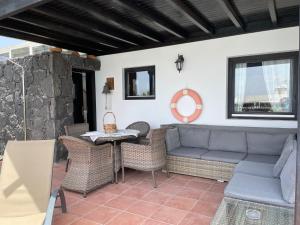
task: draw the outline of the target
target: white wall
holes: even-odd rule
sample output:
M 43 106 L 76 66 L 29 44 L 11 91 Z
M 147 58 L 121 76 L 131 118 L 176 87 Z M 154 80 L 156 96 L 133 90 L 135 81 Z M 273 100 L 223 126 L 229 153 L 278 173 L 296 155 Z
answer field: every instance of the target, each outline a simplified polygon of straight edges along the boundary
M 231 57 L 289 51 L 298 50 L 299 27 L 276 30 L 242 35 L 210 40 L 152 49 L 104 56 L 100 57 L 102 65 L 101 70 L 96 75 L 97 115 L 97 121 L 98 129 L 102 129 L 102 118 L 105 111 L 104 107 L 105 97 L 101 93 L 106 77 L 115 77 L 115 90 L 109 99 L 112 102 L 111 109 L 116 115 L 118 128 L 123 128 L 132 122 L 140 120 L 148 121 L 153 127 L 157 127 L 161 124 L 178 122 L 172 115 L 169 107 L 172 96 L 179 90 L 187 87 L 196 90 L 202 97 L 204 104 L 204 109 L 202 115 L 194 123 L 199 124 L 222 125 L 251 126 L 274 127 L 297 127 L 296 121 L 253 120 L 231 119 L 227 119 L 226 109 L 227 93 L 226 89 L 227 81 L 227 58 Z M 124 100 L 123 93 L 123 69 L 129 67 L 147 66 L 148 65 L 156 65 L 156 100 Z M 184 68 L 179 76 L 174 64 L 178 53 L 183 54 L 185 59 Z

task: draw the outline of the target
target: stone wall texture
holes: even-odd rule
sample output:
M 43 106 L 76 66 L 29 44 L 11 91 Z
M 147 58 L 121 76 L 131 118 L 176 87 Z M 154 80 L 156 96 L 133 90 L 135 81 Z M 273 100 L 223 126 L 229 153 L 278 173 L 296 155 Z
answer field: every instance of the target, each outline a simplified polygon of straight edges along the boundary
M 86 59 L 76 56 L 57 53 L 44 53 L 39 55 L 29 56 L 14 60 L 25 68 L 25 87 L 26 109 L 27 140 L 53 139 L 64 133 L 64 126 L 73 123 L 73 94 L 72 70 L 73 68 L 85 70 L 91 70 L 95 71 L 100 69 L 100 62 L 97 60 Z M 5 64 L 0 64 L 0 153 L 4 151 L 7 140 L 24 140 L 24 135 L 22 85 L 21 69 L 9 62 Z M 57 149 L 56 160 L 65 157 L 65 151 L 62 146 L 57 145 Z

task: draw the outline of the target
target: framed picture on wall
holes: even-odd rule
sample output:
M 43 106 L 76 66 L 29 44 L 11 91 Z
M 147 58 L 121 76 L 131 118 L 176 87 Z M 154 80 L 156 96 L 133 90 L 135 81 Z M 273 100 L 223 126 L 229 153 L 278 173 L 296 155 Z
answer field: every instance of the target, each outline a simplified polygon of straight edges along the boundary
M 146 67 L 142 67 L 126 68 L 124 70 L 124 94 L 125 100 L 140 100 L 155 99 L 155 66 L 144 66 Z

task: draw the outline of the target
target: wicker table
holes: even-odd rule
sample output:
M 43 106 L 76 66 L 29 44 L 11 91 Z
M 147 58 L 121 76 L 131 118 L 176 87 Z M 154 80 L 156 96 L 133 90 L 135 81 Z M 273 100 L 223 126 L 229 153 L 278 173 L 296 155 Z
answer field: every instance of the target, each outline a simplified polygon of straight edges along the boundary
M 102 132 L 87 132 L 86 134 L 82 135 L 81 136 L 85 138 L 88 137 L 93 141 L 96 145 L 105 142 L 110 142 L 112 143 L 113 157 L 113 170 L 115 178 L 115 182 L 118 183 L 118 179 L 117 156 L 117 142 L 126 140 L 130 138 L 131 140 L 133 137 L 137 138 L 140 131 L 136 130 L 127 129 L 125 130 L 118 130 L 118 132 L 109 134 Z
M 293 225 L 294 211 L 292 208 L 286 208 L 268 205 L 261 204 L 240 200 L 228 198 L 225 197 L 222 202 L 217 211 L 210 225 Z M 247 215 L 259 212 L 260 216 L 260 219 L 256 218 L 252 219 Z

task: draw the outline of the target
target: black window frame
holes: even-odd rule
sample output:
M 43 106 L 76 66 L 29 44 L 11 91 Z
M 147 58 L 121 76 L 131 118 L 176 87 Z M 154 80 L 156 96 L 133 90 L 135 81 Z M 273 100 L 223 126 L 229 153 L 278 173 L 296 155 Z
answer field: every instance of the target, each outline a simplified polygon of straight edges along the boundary
M 124 99 L 127 100 L 152 100 L 156 99 L 156 80 L 155 65 L 150 65 L 152 66 L 133 67 L 124 69 Z M 153 81 L 153 83 L 150 83 L 150 89 L 153 88 L 153 94 L 152 96 L 134 97 L 128 97 L 127 93 L 128 85 L 127 78 L 128 80 L 128 74 L 130 73 L 139 72 L 141 71 L 149 71 L 149 73 L 152 77 Z M 154 87 L 151 87 L 152 86 Z
M 227 119 L 247 119 L 268 120 L 297 120 L 297 110 L 298 94 L 297 96 L 298 88 L 297 84 L 298 82 L 298 65 L 299 51 L 290 51 L 292 52 L 275 53 L 249 56 L 228 58 L 228 63 L 227 86 Z M 235 112 L 234 109 L 235 75 L 235 65 L 241 63 L 256 63 L 264 61 L 276 60 L 280 60 L 283 59 L 293 59 L 293 73 L 291 81 L 291 85 L 293 89 L 292 100 L 292 113 L 286 112 L 287 113 L 274 112 L 270 113 L 262 112 Z M 282 115 L 290 115 L 294 117 L 282 117 Z M 236 116 L 232 114 L 241 115 L 250 115 L 248 116 Z M 255 115 L 261 115 L 259 116 L 253 116 Z M 268 116 L 262 116 L 266 114 Z

